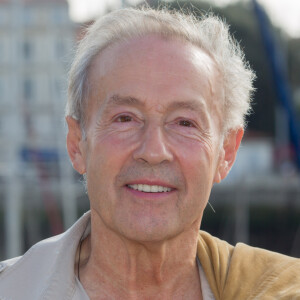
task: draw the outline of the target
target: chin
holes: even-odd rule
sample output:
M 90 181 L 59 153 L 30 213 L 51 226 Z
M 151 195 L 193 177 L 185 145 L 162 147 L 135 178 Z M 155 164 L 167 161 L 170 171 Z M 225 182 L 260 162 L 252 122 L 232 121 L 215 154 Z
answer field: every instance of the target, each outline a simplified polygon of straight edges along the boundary
M 142 243 L 148 243 L 146 242 L 156 243 L 165 241 L 174 237 L 184 230 L 180 230 L 180 228 L 174 228 L 174 226 L 160 226 L 156 224 L 156 226 L 152 224 L 147 226 L 146 227 L 144 223 L 142 226 L 140 224 L 136 224 L 131 228 L 132 227 L 127 228 L 123 226 L 121 231 L 120 234 L 130 240 Z

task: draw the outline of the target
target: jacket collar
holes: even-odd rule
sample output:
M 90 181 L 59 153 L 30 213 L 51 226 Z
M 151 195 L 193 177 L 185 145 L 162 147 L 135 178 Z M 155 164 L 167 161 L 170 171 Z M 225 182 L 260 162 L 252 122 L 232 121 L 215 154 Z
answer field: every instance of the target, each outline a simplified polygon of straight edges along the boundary
M 0 299 L 11 299 L 15 300 L 24 299 L 42 299 L 46 300 L 59 299 L 71 299 L 75 289 L 75 280 L 74 265 L 76 252 L 79 242 L 90 223 L 90 211 L 81 217 L 72 227 L 62 234 L 42 241 L 36 244 L 25 253 L 22 257 L 9 260 L 2 262 L 0 268 Z

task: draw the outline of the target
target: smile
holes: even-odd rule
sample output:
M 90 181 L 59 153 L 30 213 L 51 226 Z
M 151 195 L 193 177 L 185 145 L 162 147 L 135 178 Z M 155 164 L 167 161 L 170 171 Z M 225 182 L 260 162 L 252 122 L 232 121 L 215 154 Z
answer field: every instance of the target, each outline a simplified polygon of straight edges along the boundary
M 173 190 L 171 188 L 157 185 L 138 184 L 133 184 L 131 185 L 126 185 L 130 188 L 134 190 L 141 191 L 139 192 L 153 193 L 170 192 Z

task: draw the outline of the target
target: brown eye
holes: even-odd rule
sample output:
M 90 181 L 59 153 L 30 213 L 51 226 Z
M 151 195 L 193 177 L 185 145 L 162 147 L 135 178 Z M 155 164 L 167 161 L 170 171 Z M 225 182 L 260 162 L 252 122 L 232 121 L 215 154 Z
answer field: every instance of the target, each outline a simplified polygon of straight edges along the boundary
M 132 121 L 132 117 L 131 117 L 127 115 L 121 115 L 123 116 L 119 116 L 117 119 L 117 122 L 128 122 Z
M 192 124 L 193 123 L 187 120 L 182 120 L 180 121 L 179 122 L 180 127 L 181 126 L 190 127 L 194 127 L 194 125 Z

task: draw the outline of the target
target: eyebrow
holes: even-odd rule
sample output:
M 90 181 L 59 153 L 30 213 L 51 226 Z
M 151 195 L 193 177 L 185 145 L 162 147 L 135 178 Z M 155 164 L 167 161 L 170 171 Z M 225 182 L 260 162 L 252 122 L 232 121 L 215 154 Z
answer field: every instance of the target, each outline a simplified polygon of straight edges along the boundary
M 209 118 L 206 108 L 207 104 L 204 99 L 201 101 L 194 99 L 190 99 L 185 101 L 176 101 L 169 104 L 166 110 L 170 112 L 175 111 L 179 109 L 185 109 L 194 112 L 200 116 L 201 121 L 206 127 L 209 122 Z M 106 99 L 103 109 L 102 113 L 106 113 L 108 111 L 113 107 L 121 105 L 127 106 L 138 107 L 142 108 L 145 107 L 145 102 L 137 98 L 130 96 L 122 96 L 115 94 L 110 97 Z
M 178 109 L 185 109 L 197 112 L 199 113 L 203 113 L 204 109 L 206 108 L 206 104 L 205 101 L 200 101 L 192 99 L 191 100 L 183 101 L 176 101 L 171 103 L 167 108 L 168 111 L 172 111 Z M 132 106 L 138 106 L 142 107 L 146 104 L 142 101 L 137 98 L 130 96 L 120 96 L 116 94 L 114 94 L 114 95 L 108 98 L 106 102 L 106 103 L 108 107 L 121 105 Z
M 181 101 L 173 102 L 173 103 L 169 105 L 168 110 L 171 111 L 175 111 L 178 109 L 185 109 L 194 112 L 200 117 L 198 120 L 199 122 L 200 120 L 204 127 L 207 127 L 210 122 L 209 120 L 209 116 L 206 109 L 207 104 L 206 104 L 205 100 L 201 101 L 192 99 L 191 100 L 185 101 Z
M 197 112 L 198 113 L 203 113 L 205 108 L 206 108 L 206 103 L 201 101 L 195 100 L 191 99 L 193 100 L 183 101 L 178 101 L 174 102 L 169 105 L 168 110 L 185 109 Z
M 140 100 L 134 97 L 128 96 L 122 97 L 116 94 L 114 94 L 114 95 L 108 98 L 105 102 L 108 107 L 113 106 L 125 105 L 130 106 L 144 106 L 143 102 Z

